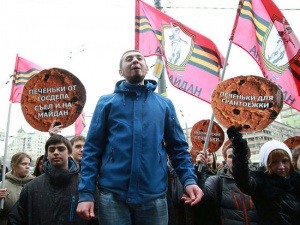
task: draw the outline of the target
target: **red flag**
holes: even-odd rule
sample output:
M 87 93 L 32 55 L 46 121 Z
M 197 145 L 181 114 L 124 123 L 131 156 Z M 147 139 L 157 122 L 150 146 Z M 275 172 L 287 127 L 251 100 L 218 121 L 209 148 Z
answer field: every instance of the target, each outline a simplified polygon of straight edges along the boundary
M 284 94 L 284 101 L 292 107 L 300 111 L 300 99 L 299 95 L 300 87 L 300 44 L 291 27 L 282 13 L 271 0 L 240 0 L 236 18 L 230 39 L 234 43 L 242 48 L 249 53 L 258 64 L 263 74 L 263 76 L 277 84 L 282 90 Z
M 83 110 L 82 111 L 78 118 L 76 119 L 75 124 L 75 136 L 80 136 L 86 125 L 85 120 L 85 114 Z
M 219 82 L 219 71 L 224 62 L 224 58 L 219 52 L 214 43 L 209 39 L 184 25 L 155 8 L 140 0 L 136 0 L 135 49 L 139 50 L 144 56 L 150 56 L 155 55 L 164 57 L 165 64 L 169 79 L 173 86 L 198 98 L 210 103 L 212 91 Z
M 17 54 L 16 60 L 14 74 L 10 98 L 11 103 L 18 103 L 21 101 L 22 91 L 23 93 L 23 88 L 27 81 L 32 77 L 42 70 L 44 69 L 32 62 L 20 57 Z

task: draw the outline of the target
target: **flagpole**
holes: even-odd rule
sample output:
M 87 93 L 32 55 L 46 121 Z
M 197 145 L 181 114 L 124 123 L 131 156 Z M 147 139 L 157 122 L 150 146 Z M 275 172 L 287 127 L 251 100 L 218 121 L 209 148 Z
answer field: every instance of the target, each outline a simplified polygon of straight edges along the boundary
M 209 124 L 209 125 L 206 136 L 204 145 L 204 149 L 203 150 L 205 154 L 209 141 L 212 128 L 214 117 L 213 111 L 211 117 Z M 224 68 L 223 68 L 220 80 L 221 83 L 224 79 L 225 73 L 227 66 L 227 64 L 231 48 L 232 44 L 232 40 L 230 40 L 226 56 L 224 64 Z M 199 164 L 198 167 L 198 171 L 201 172 L 202 170 L 202 164 Z
M 137 1 L 139 0 L 134 0 L 135 2 L 135 7 L 134 22 L 134 35 L 135 33 L 134 40 L 134 46 L 133 44 L 134 48 L 132 49 L 135 49 L 136 44 L 137 40 L 137 36 L 135 32 L 136 32 L 136 15 L 138 15 L 137 12 L 138 14 L 137 3 L 138 5 Z
M 164 95 L 166 94 L 166 86 L 165 71 L 164 73 L 165 68 L 164 64 L 162 64 L 163 66 L 160 76 L 158 79 L 158 93 Z M 161 11 L 161 9 L 162 9 L 160 0 L 154 0 L 155 4 L 154 2 L 155 8 L 156 8 Z M 161 56 L 157 56 L 157 58 L 162 60 L 164 63 L 164 61 Z
M 1 189 L 5 188 L 5 174 L 6 170 L 7 156 L 7 149 L 8 143 L 9 131 L 10 123 L 11 109 L 12 101 L 10 98 L 9 108 L 8 113 L 7 125 L 6 129 L 5 144 L 3 166 L 2 179 Z M 18 67 L 19 59 L 18 55 L 17 53 L 16 58 L 14 72 L 14 77 L 15 79 L 16 73 L 16 68 Z M 4 207 L 4 198 L 0 200 L 0 209 L 3 209 Z M 10 95 L 10 97 L 11 99 L 12 92 Z M 11 92 L 12 90 L 14 88 L 11 88 Z M 14 82 L 14 79 L 13 80 L 12 82 Z
M 5 174 L 6 170 L 7 154 L 8 143 L 9 131 L 10 123 L 11 107 L 12 103 L 10 100 L 9 106 L 8 115 L 6 131 L 5 144 L 3 164 L 2 179 L 2 183 L 1 187 L 2 189 L 5 188 Z M 2 198 L 0 204 L 1 204 L 0 207 L 2 210 L 4 207 L 4 198 Z

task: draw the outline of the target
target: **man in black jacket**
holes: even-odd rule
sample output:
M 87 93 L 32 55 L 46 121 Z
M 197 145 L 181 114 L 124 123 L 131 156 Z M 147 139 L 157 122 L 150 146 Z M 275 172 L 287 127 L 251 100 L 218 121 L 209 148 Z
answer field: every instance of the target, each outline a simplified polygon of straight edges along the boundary
M 15 225 L 31 225 L 36 224 L 51 225 L 55 224 L 66 225 L 84 225 L 88 223 L 78 216 L 76 212 L 78 197 L 78 193 L 77 188 L 80 181 L 79 171 L 79 167 L 71 157 L 72 151 L 71 145 L 68 139 L 60 135 L 54 135 L 47 140 L 45 147 L 46 153 L 48 160 L 43 163 L 43 169 L 45 173 L 34 179 L 32 183 L 27 185 L 23 188 L 18 201 L 13 208 L 9 215 L 8 224 Z

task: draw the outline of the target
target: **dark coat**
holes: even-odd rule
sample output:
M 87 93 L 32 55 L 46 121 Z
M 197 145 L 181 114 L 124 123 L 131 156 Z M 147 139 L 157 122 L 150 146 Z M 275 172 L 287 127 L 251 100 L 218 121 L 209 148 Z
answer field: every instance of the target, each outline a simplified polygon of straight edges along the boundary
M 224 225 L 258 225 L 258 219 L 256 210 L 251 198 L 251 197 L 243 193 L 238 189 L 234 180 L 228 168 L 229 167 L 224 167 L 219 175 L 209 177 L 205 182 L 205 186 L 199 184 L 202 189 L 204 193 L 204 199 L 199 203 L 206 205 L 209 203 L 214 203 L 216 206 L 208 205 L 212 210 L 220 210 L 221 223 Z M 204 222 L 203 221 L 203 225 L 210 224 L 218 224 L 218 221 L 213 223 L 209 220 Z
M 209 201 L 204 204 L 200 203 L 194 206 L 186 205 L 185 206 L 185 225 L 216 225 L 218 220 L 218 218 L 220 215 L 216 210 L 217 205 L 213 203 L 215 202 L 209 202 Z M 196 166 L 195 169 L 195 173 L 197 174 L 199 187 L 203 182 L 202 188 L 204 185 L 205 181 L 208 177 L 216 175 L 216 173 L 214 173 L 208 169 L 209 168 L 203 166 L 201 172 L 198 172 L 198 166 Z M 212 208 L 216 208 L 213 211 Z
M 236 151 L 234 148 L 233 169 L 233 174 L 237 184 L 242 191 L 252 196 L 253 200 L 258 212 L 260 224 L 265 225 L 300 225 L 300 173 L 296 172 L 291 176 L 287 178 L 277 176 L 276 174 L 270 175 L 266 174 L 264 166 L 255 171 L 249 172 L 245 156 L 243 151 Z
M 69 161 L 69 170 L 54 170 L 50 167 L 49 162 L 45 162 L 44 167 L 45 173 L 34 179 L 34 183 L 29 183 L 23 188 L 18 201 L 13 208 L 9 216 L 9 220 L 8 225 L 76 225 L 84 225 L 88 223 L 77 215 L 76 210 L 78 199 L 78 185 L 80 181 L 79 168 L 77 164 L 70 158 Z

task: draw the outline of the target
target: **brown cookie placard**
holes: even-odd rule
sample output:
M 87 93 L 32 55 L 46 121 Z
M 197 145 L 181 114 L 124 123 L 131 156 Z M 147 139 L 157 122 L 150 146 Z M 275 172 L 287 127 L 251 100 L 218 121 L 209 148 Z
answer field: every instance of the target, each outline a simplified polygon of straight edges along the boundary
M 231 125 L 242 126 L 241 132 L 249 132 L 262 130 L 275 120 L 282 108 L 283 104 L 283 94 L 280 88 L 274 83 L 265 78 L 251 75 L 247 76 L 240 76 L 229 79 L 219 83 L 212 93 L 212 99 L 211 104 L 213 111 L 215 117 L 219 123 L 228 129 Z
M 66 70 L 58 68 L 52 68 L 50 69 L 46 69 L 40 72 L 29 80 L 24 87 L 21 100 L 21 107 L 25 118 L 32 127 L 40 131 L 48 131 L 51 124 L 56 119 L 56 125 L 62 125 L 63 128 L 67 127 L 75 122 L 77 118 L 83 110 L 86 100 L 86 92 L 84 86 L 76 76 Z
M 291 150 L 300 145 L 300 136 L 293 136 L 295 137 L 291 137 L 285 140 L 284 142 Z
M 201 151 L 203 150 L 206 138 L 210 120 L 201 120 L 193 125 L 191 132 L 191 141 L 193 145 L 194 149 L 197 149 Z M 224 132 L 222 128 L 215 122 L 213 122 L 212 129 L 211 129 L 209 142 L 207 146 L 207 150 L 212 153 L 212 152 L 216 152 L 222 145 L 224 141 Z

